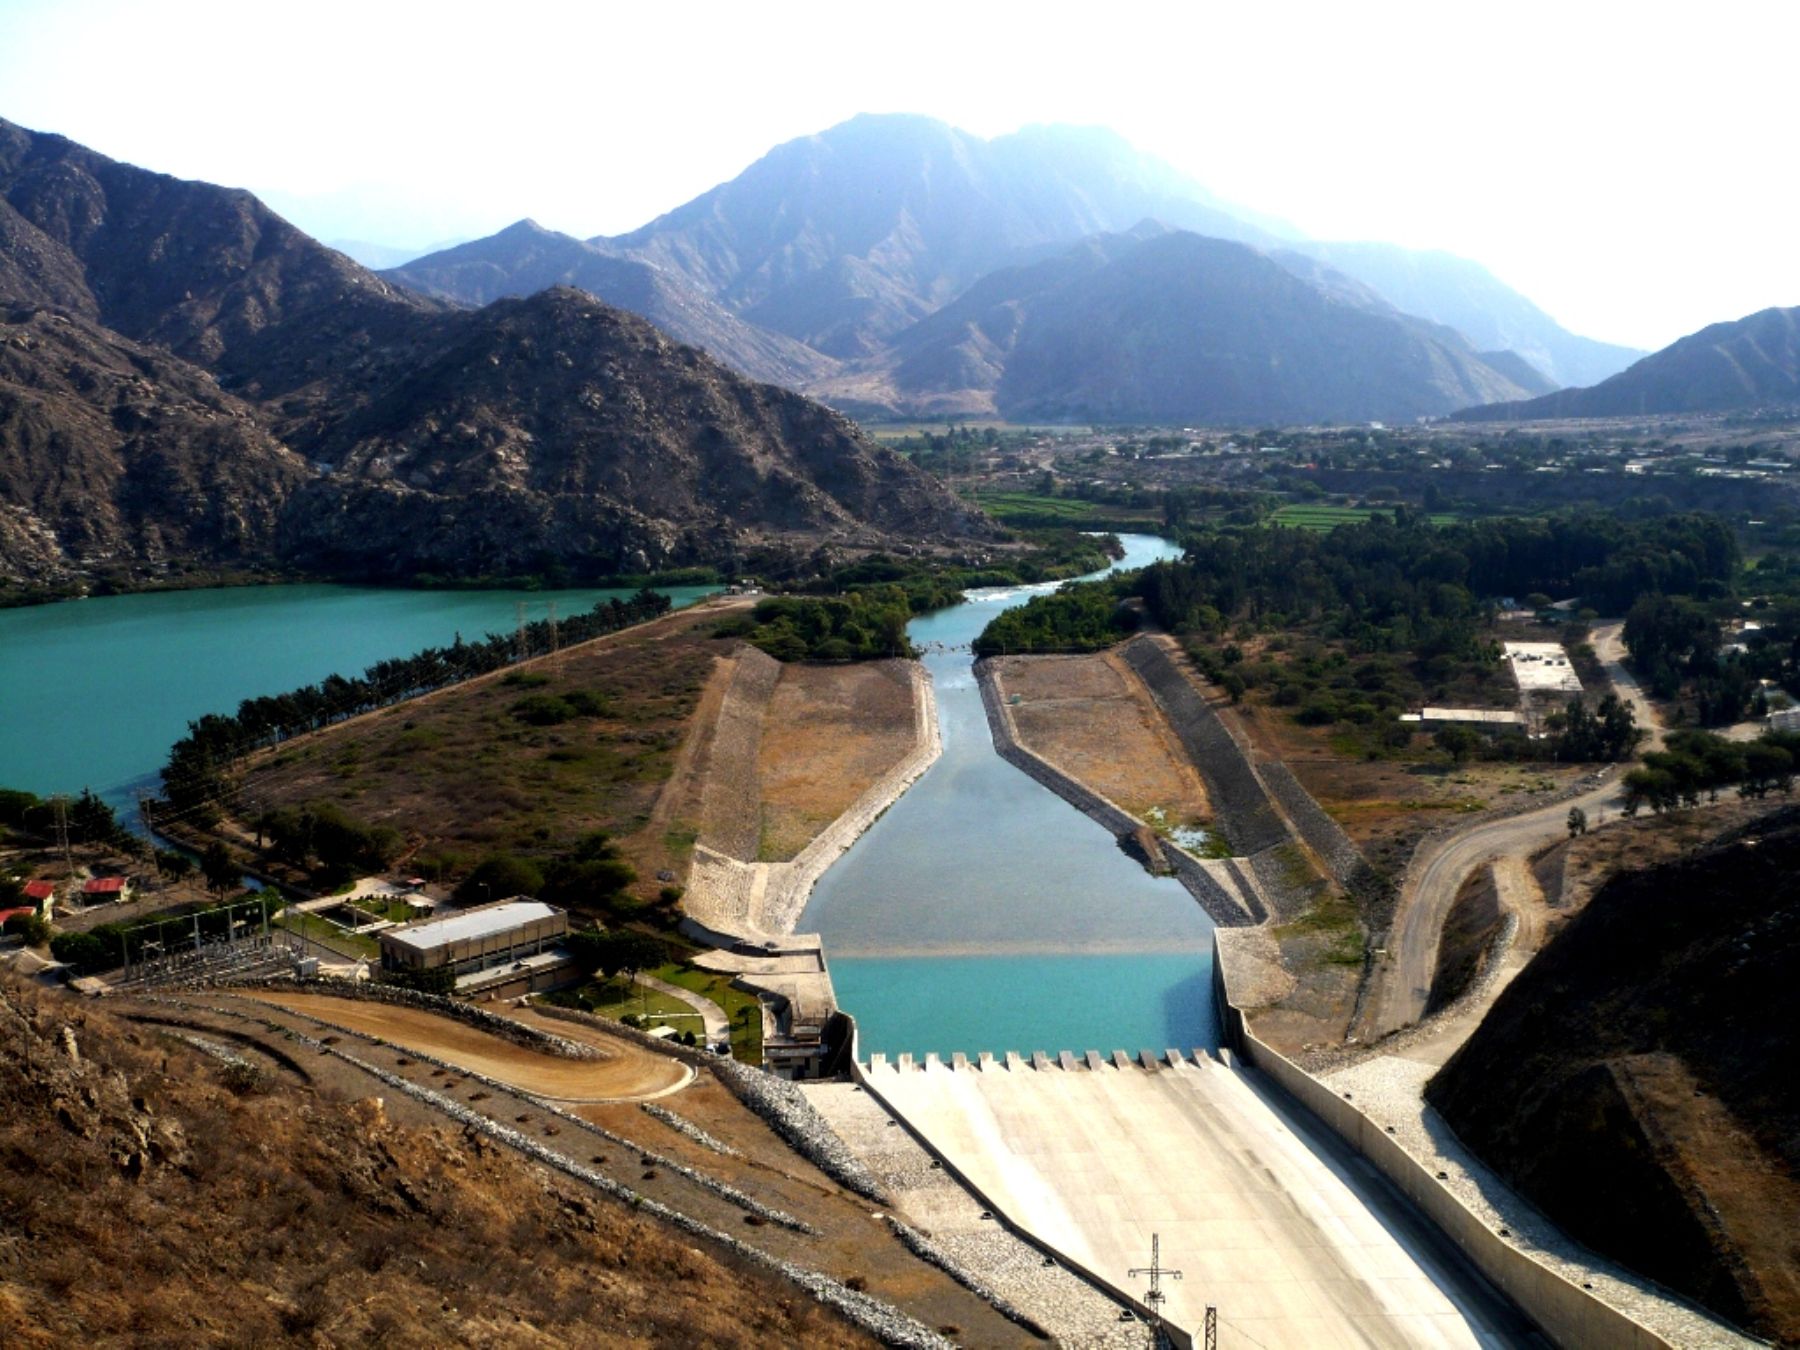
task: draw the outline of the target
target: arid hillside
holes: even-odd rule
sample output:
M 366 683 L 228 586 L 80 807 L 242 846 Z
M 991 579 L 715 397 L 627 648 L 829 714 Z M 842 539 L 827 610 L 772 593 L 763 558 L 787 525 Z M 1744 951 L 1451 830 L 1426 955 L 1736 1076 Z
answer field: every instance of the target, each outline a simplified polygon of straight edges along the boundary
M 1466 1143 L 1579 1240 L 1760 1333 L 1788 1344 L 1800 1337 L 1800 1256 L 1793 1218 L 1800 1213 L 1800 1087 L 1792 1068 L 1800 1009 L 1800 810 L 1788 809 L 1727 833 L 1681 861 L 1621 874 L 1609 882 L 1503 993 L 1480 1027 L 1429 1086 L 1426 1096 Z
M 424 1115 L 405 1098 L 369 1096 L 370 1081 L 334 1081 L 329 1062 L 297 1046 L 288 1065 L 213 1041 L 210 1054 L 175 1032 L 118 1021 L 96 1007 L 10 983 L 0 984 L 0 1248 L 0 1341 L 12 1346 L 266 1344 L 846 1346 L 871 1343 L 786 1283 L 702 1251 L 692 1240 L 527 1165 L 516 1154 Z
M 0 588 L 160 580 L 189 563 L 384 579 L 555 571 L 572 578 L 707 563 L 733 570 L 761 559 L 791 575 L 822 543 L 855 550 L 991 538 L 992 526 L 903 458 L 871 442 L 848 420 L 792 392 L 754 382 L 637 318 L 568 288 L 461 311 L 393 286 L 294 228 L 246 192 L 172 178 L 0 120 L 0 582 Z

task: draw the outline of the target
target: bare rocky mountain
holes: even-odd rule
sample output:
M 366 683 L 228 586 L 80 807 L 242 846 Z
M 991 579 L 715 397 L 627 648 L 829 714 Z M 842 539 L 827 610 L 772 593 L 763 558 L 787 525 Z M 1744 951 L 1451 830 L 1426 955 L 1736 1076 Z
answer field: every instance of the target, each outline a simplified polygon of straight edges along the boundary
M 1147 216 L 1227 238 L 1272 242 L 1269 231 L 1239 220 L 1172 169 L 1099 128 L 1035 127 L 987 141 L 923 116 L 862 115 L 819 134 L 780 145 L 736 177 L 629 234 L 591 241 L 609 252 L 639 258 L 687 279 L 746 319 L 841 359 L 871 355 L 891 336 L 935 310 L 994 268 L 1019 260 L 1020 251 L 1130 227 Z
M 1800 1081 L 1792 1071 L 1800 1019 L 1800 810 L 1785 808 L 1676 863 L 1622 874 L 1610 881 L 1503 992 L 1475 1033 L 1428 1085 L 1427 1098 L 1464 1142 L 1578 1240 L 1783 1345 L 1800 1341 L 1800 1256 L 1793 1223 L 1800 1210 Z
M 1639 361 L 1626 370 L 1590 388 L 1562 390 L 1527 402 L 1504 403 L 1465 409 L 1457 414 L 1458 420 L 1519 420 L 1614 417 L 1664 413 L 1689 413 L 1800 405 L 1800 307 L 1767 309 L 1737 321 L 1711 325 Z
M 0 308 L 0 570 L 31 584 L 54 584 L 74 565 L 104 566 L 124 559 L 167 565 L 198 558 L 219 564 L 252 564 L 266 559 L 276 523 L 292 492 L 311 475 L 305 463 L 271 434 L 257 408 L 223 391 L 209 374 L 159 348 L 137 343 L 70 312 L 14 303 Z
M 1594 384 L 1626 368 L 1645 352 L 1572 334 L 1529 300 L 1476 262 L 1441 251 L 1407 249 L 1384 243 L 1301 241 L 1274 255 L 1285 264 L 1301 270 L 1303 259 L 1315 260 L 1368 286 L 1399 311 L 1454 328 L 1479 350 L 1511 351 L 1531 364 L 1551 388 Z
M 1260 248 L 1300 278 L 1364 311 L 1416 316 L 1415 331 L 1453 352 L 1428 379 L 1443 390 L 1512 399 L 1545 393 L 1574 378 L 1598 377 L 1621 368 L 1638 353 L 1575 337 L 1472 261 L 1380 245 L 1322 244 L 1302 240 L 1290 226 L 1220 202 L 1199 185 L 1105 130 L 1042 125 L 988 141 L 918 115 L 866 115 L 777 147 L 736 177 L 629 234 L 580 242 L 521 223 L 484 240 L 420 260 L 386 275 L 427 295 L 471 305 L 553 284 L 571 284 L 632 311 L 742 371 L 799 388 L 858 414 L 913 416 L 995 411 L 995 316 L 967 330 L 969 312 L 1020 284 L 1015 269 L 1055 265 L 1084 239 L 1135 231 L 1142 221 Z M 1081 400 L 1131 420 L 1153 420 L 1170 401 L 1138 402 L 1162 377 L 1133 361 L 1113 369 L 1125 382 L 1110 393 L 1095 386 Z M 1377 384 L 1398 388 L 1417 381 L 1417 349 L 1406 347 L 1415 368 L 1378 373 Z M 1392 403 L 1444 412 L 1457 405 L 1435 395 Z M 944 312 L 964 333 L 945 344 Z M 1460 372 L 1471 357 L 1490 373 Z
M 987 531 L 947 492 L 832 413 L 788 392 L 758 385 L 573 291 L 484 311 L 463 311 L 392 285 L 290 226 L 247 193 L 174 179 L 110 160 L 65 139 L 0 125 L 0 584 L 42 585 L 107 571 L 134 579 L 189 564 L 301 565 L 397 576 L 419 568 L 465 576 L 552 559 L 576 575 L 661 563 L 730 561 L 761 544 L 792 550 L 829 541 L 885 547 Z
M 646 318 L 675 340 L 705 349 L 711 356 L 750 378 L 800 388 L 827 376 L 837 363 L 793 338 L 749 324 L 690 283 L 648 263 L 615 256 L 581 240 L 523 220 L 494 235 L 410 261 L 383 274 L 388 280 L 418 293 L 454 304 L 483 305 L 504 297 L 522 297 L 558 284 L 577 287 L 605 302 Z
M 1524 387 L 1485 361 L 1455 331 L 1399 313 L 1359 284 L 1323 269 L 1304 280 L 1255 248 L 1143 222 L 1129 234 L 1095 237 L 1054 258 L 991 274 L 957 300 L 897 337 L 883 356 L 851 365 L 817 392 L 844 407 L 908 413 L 1000 414 L 1010 419 L 1163 422 L 1290 422 L 1395 419 L 1442 414 L 1470 400 L 1515 397 Z
M 309 447 L 332 470 L 302 491 L 283 521 L 283 552 L 308 566 L 401 577 L 419 571 L 515 572 L 560 559 L 601 558 L 626 571 L 734 560 L 776 549 L 803 552 L 819 543 L 874 549 L 898 539 L 954 538 L 987 533 L 986 523 L 895 453 L 872 444 L 844 417 L 785 389 L 744 381 L 696 349 L 672 343 L 650 324 L 565 286 L 469 312 L 434 317 L 417 363 Z

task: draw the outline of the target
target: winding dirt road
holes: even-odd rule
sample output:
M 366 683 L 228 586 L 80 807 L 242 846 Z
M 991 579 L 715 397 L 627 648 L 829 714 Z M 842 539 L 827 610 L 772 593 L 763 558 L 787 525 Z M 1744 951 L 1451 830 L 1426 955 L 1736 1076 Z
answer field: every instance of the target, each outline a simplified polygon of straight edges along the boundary
M 1371 973 L 1371 990 L 1353 1032 L 1365 1043 L 1417 1022 L 1424 1014 L 1434 974 L 1443 927 L 1459 890 L 1473 870 L 1503 857 L 1522 857 L 1566 835 L 1569 810 L 1580 807 L 1592 822 L 1623 813 L 1622 768 L 1610 765 L 1587 792 L 1514 816 L 1479 824 L 1422 845 L 1407 871 L 1386 946 Z M 1619 697 L 1631 705 L 1638 725 L 1651 732 L 1642 749 L 1658 750 L 1663 744 L 1663 727 L 1655 709 L 1623 664 L 1622 623 L 1612 622 L 1593 629 L 1593 644 Z

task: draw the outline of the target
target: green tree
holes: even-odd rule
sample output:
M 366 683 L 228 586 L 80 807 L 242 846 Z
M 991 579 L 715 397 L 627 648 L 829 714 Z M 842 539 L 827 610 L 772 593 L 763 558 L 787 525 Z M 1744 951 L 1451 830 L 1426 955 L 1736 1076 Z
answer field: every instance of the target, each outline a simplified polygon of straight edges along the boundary
M 241 878 L 241 869 L 223 843 L 215 840 L 206 846 L 199 865 L 208 890 L 217 895 L 222 895 L 237 887 Z
M 1588 829 L 1588 818 L 1584 810 L 1579 807 L 1571 807 L 1567 817 L 1567 825 L 1569 836 L 1573 839 L 1586 833 Z
M 482 861 L 455 890 L 455 898 L 462 904 L 484 903 L 517 895 L 538 895 L 546 883 L 542 871 L 531 861 L 508 854 L 495 854 Z

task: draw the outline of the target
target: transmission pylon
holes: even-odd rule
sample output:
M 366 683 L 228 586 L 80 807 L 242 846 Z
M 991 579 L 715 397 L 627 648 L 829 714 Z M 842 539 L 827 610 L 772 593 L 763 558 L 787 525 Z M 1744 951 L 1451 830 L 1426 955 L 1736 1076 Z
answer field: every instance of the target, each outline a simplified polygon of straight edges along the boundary
M 1128 1273 L 1131 1278 L 1148 1277 L 1149 1287 L 1145 1301 L 1157 1318 L 1159 1335 L 1161 1331 L 1161 1308 L 1167 1297 L 1161 1288 L 1161 1282 L 1164 1277 L 1177 1281 L 1182 1280 L 1182 1271 L 1164 1267 L 1160 1264 L 1160 1236 L 1153 1233 L 1151 1263 L 1148 1267 L 1132 1268 Z

